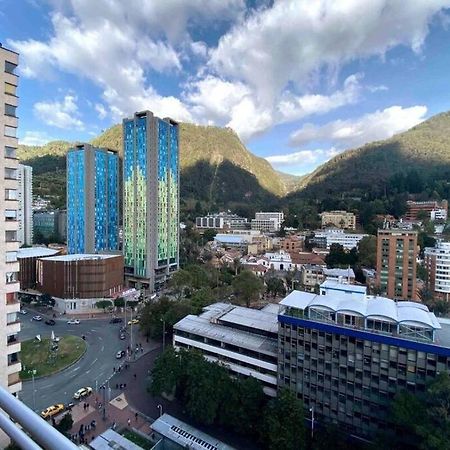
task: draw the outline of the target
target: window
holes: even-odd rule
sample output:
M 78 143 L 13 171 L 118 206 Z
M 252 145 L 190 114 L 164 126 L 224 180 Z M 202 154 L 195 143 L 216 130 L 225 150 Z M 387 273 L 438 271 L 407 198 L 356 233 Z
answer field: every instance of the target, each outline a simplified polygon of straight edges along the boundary
M 15 251 L 7 251 L 6 254 L 6 261 L 7 263 L 16 262 L 17 260 L 17 252 Z
M 5 241 L 8 242 L 16 242 L 17 240 L 17 231 L 10 230 L 6 230 L 8 231 L 5 231 Z
M 16 132 L 17 134 L 17 128 L 5 125 L 5 136 L 7 137 L 11 137 L 15 138 L 17 137 Z
M 18 281 L 17 272 L 6 272 L 5 274 L 5 278 L 6 284 L 15 283 Z
M 12 179 L 16 180 L 17 178 L 17 169 L 9 168 L 6 167 L 5 170 L 5 179 Z
M 5 115 L 10 116 L 16 117 L 16 111 L 17 107 L 12 105 L 6 104 L 5 105 Z
M 5 72 L 11 74 L 15 74 L 15 70 L 17 67 L 17 65 L 9 61 L 5 61 Z
M 5 212 L 5 221 L 16 221 L 17 219 L 17 212 L 16 210 L 6 209 Z
M 18 197 L 17 190 L 13 189 L 5 189 L 5 200 L 18 200 Z
M 17 87 L 15 85 L 8 83 L 5 82 L 5 94 L 7 94 L 11 95 L 16 96 L 16 89 Z
M 17 149 L 13 147 L 7 146 L 5 146 L 5 158 L 17 159 L 16 151 Z

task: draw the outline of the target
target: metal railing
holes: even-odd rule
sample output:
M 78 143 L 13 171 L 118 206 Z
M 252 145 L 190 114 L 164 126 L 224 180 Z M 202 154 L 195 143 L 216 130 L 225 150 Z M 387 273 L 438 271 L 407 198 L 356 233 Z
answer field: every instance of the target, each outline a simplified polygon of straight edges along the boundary
M 15 442 L 24 450 L 41 450 L 41 448 L 48 450 L 79 450 L 78 446 L 73 443 L 34 412 L 23 403 L 3 388 L 0 386 L 0 407 L 10 418 L 0 412 L 0 428 Z M 16 423 L 12 422 L 11 417 Z

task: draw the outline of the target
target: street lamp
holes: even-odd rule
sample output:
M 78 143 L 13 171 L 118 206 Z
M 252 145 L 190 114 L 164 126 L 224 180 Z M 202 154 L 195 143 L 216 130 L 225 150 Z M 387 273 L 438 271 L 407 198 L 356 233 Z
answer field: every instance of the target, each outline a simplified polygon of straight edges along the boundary
M 35 392 L 35 378 L 36 370 L 34 369 L 32 369 L 27 371 L 29 372 L 27 373 L 31 373 L 32 377 L 32 389 L 33 407 L 34 411 L 36 411 L 36 407 Z
M 158 404 L 157 407 L 159 411 L 159 417 L 161 417 L 163 413 L 163 408 L 161 404 Z
M 314 436 L 314 423 L 315 419 L 314 414 L 314 407 L 313 405 L 310 409 L 311 415 L 311 440 L 313 440 Z
M 165 333 L 166 335 L 165 326 L 165 320 L 162 316 L 160 319 L 161 323 L 162 321 L 163 327 L 163 338 L 162 342 L 163 352 L 165 349 Z

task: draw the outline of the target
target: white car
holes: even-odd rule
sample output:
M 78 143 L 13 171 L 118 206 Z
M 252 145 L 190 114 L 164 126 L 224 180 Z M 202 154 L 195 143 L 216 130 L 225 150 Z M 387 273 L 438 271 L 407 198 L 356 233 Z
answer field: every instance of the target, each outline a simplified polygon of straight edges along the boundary
M 90 387 L 83 387 L 76 392 L 74 393 L 73 398 L 76 399 L 81 399 L 81 398 L 89 396 L 92 392 L 92 388 Z
M 42 321 L 42 316 L 38 315 L 34 316 L 33 316 L 32 320 L 37 321 Z
M 74 324 L 80 324 L 80 320 L 76 319 L 69 319 L 71 320 L 67 321 L 67 324 L 71 325 Z
M 26 310 L 22 309 L 18 312 L 20 312 L 20 314 L 25 315 L 28 313 Z

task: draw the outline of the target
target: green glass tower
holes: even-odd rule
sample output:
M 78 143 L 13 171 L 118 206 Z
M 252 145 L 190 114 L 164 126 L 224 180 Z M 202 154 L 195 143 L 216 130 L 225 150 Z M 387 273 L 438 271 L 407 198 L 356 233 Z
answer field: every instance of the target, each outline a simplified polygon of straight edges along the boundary
M 178 269 L 179 261 L 179 168 L 178 123 L 169 118 L 161 119 L 155 116 L 149 111 L 135 113 L 134 118 L 124 119 L 123 124 L 124 145 L 123 212 L 123 249 L 125 265 L 125 275 L 129 286 L 153 291 L 158 289 L 167 279 L 170 273 Z

